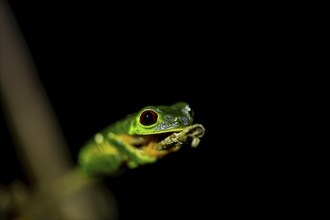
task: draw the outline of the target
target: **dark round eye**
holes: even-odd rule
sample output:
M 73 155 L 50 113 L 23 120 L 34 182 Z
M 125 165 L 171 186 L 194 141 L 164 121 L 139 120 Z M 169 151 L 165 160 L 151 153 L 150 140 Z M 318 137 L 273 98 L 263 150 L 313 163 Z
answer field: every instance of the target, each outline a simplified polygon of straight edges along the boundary
M 144 125 L 151 125 L 155 123 L 156 123 L 158 117 L 157 113 L 151 110 L 147 110 L 143 112 L 140 117 L 140 123 Z

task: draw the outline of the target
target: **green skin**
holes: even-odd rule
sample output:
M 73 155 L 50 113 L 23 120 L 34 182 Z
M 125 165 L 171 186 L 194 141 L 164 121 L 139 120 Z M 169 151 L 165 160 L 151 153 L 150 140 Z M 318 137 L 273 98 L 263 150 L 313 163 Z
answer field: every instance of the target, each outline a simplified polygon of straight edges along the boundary
M 163 157 L 169 153 L 177 151 L 183 144 L 187 143 L 193 139 L 198 139 L 194 147 L 198 146 L 199 139 L 194 137 L 190 138 L 186 133 L 189 133 L 191 129 L 186 129 L 192 127 L 193 120 L 192 112 L 188 104 L 184 102 L 180 102 L 169 106 L 148 106 L 135 113 L 129 115 L 125 118 L 114 123 L 98 133 L 83 146 L 79 154 L 79 160 L 80 168 L 88 174 L 93 175 L 97 174 L 106 175 L 111 175 L 115 173 L 122 167 L 135 168 L 142 165 L 156 162 L 158 159 Z M 179 142 L 176 135 L 180 133 L 184 133 Z M 199 129 L 201 126 L 204 133 L 204 128 L 199 124 Z M 185 129 L 187 132 L 181 132 Z M 171 139 L 167 136 L 171 135 Z

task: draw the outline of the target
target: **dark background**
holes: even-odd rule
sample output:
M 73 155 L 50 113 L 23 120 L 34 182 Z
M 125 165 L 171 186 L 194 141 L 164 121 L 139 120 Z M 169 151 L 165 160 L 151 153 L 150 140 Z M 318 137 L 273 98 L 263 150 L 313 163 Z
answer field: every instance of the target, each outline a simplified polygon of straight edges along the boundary
M 136 110 L 147 105 L 170 104 L 180 101 L 189 102 L 195 113 L 195 121 L 204 125 L 206 129 L 205 135 L 197 149 L 186 148 L 159 161 L 155 164 L 126 172 L 116 178 L 105 178 L 105 183 L 114 194 L 118 202 L 121 219 L 193 218 L 212 219 L 224 216 L 264 216 L 277 215 L 288 209 L 288 197 L 282 198 L 282 191 L 288 188 L 289 173 L 282 173 L 286 158 L 275 159 L 279 153 L 278 136 L 285 135 L 266 128 L 280 120 L 279 114 L 284 110 L 273 103 L 278 101 L 269 87 L 273 86 L 273 77 L 255 74 L 266 71 L 275 72 L 278 67 L 268 52 L 277 46 L 257 35 L 251 36 L 255 29 L 253 23 L 229 13 L 224 14 L 225 9 L 214 10 L 201 8 L 175 7 L 170 11 L 157 7 L 151 11 L 142 6 L 89 3 L 74 4 L 53 2 L 39 3 L 9 1 L 15 14 L 36 65 L 40 77 L 51 102 L 71 151 L 73 160 L 75 160 L 80 147 L 88 138 L 100 129 Z M 26 180 L 17 158 L 2 113 L 1 115 L 1 153 L 1 182 L 8 184 L 16 178 Z

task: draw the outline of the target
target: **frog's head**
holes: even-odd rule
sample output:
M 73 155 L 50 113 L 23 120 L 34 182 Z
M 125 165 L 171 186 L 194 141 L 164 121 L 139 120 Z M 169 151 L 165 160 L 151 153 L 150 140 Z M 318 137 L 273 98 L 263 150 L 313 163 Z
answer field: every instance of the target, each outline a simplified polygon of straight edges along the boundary
M 169 106 L 148 106 L 143 108 L 138 112 L 132 115 L 128 121 L 129 125 L 128 134 L 135 137 L 136 143 L 131 145 L 140 150 L 139 152 L 155 158 L 159 158 L 164 156 L 171 152 L 175 152 L 181 148 L 185 144 L 189 144 L 194 147 L 198 146 L 199 140 L 204 134 L 204 129 L 202 125 L 198 124 L 193 125 L 193 111 L 186 102 L 180 102 Z
M 191 109 L 187 103 L 183 102 L 181 102 L 168 106 L 149 106 L 145 107 L 139 111 L 136 115 L 135 120 L 132 121 L 132 125 L 130 127 L 129 133 L 137 135 L 151 135 L 172 132 L 177 132 L 181 131 L 186 127 L 192 124 L 193 120 L 193 113 Z

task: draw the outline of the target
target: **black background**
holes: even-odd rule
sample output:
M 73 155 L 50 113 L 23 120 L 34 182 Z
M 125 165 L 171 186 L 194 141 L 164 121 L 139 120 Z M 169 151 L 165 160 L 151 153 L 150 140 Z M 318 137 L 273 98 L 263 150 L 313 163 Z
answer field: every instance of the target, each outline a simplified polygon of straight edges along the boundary
M 270 90 L 276 77 L 258 73 L 267 71 L 270 75 L 279 67 L 267 51 L 275 49 L 274 42 L 267 40 L 267 33 L 253 34 L 256 30 L 253 23 L 229 13 L 223 14 L 227 9 L 195 8 L 175 6 L 170 10 L 157 6 L 152 11 L 140 5 L 117 5 L 94 3 L 64 3 L 56 2 L 38 3 L 10 1 L 12 7 L 34 60 L 40 77 L 60 123 L 74 160 L 82 144 L 98 130 L 146 105 L 170 104 L 180 101 L 189 102 L 195 113 L 195 121 L 204 125 L 207 130 L 198 149 L 186 148 L 152 165 L 129 171 L 116 178 L 105 178 L 105 183 L 114 194 L 118 202 L 121 219 L 133 219 L 188 218 L 212 219 L 227 216 L 271 216 L 280 214 L 289 208 L 290 196 L 283 199 L 283 191 L 291 187 L 288 181 L 290 174 L 282 171 L 287 157 L 276 158 L 280 153 L 278 137 L 286 134 L 267 129 L 279 122 L 282 109 L 275 104 L 278 100 Z M 1 176 L 1 182 L 8 184 L 16 178 L 25 179 L 2 115 L 1 124 L 4 136 L 1 141 Z

